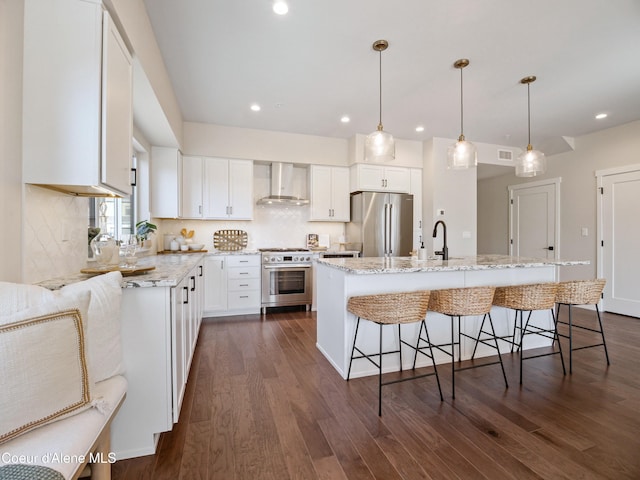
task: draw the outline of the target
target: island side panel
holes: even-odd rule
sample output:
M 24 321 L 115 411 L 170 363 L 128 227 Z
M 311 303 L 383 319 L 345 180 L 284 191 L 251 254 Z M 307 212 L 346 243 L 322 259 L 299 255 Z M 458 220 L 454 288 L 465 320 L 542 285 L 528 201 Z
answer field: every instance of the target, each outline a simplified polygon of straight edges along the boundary
M 344 366 L 344 351 L 346 343 L 345 336 L 345 317 L 347 301 L 347 296 L 345 290 L 345 272 L 334 268 L 330 268 L 322 264 L 316 264 L 316 270 L 317 312 L 317 347 L 343 378 L 346 378 L 346 370 Z

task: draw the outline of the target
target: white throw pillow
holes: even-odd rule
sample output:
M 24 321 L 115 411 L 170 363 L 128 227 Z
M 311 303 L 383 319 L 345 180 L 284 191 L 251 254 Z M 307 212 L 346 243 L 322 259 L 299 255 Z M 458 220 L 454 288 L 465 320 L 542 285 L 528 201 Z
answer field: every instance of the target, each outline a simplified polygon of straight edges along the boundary
M 0 376 L 3 385 L 0 391 L 0 444 L 40 426 L 80 412 L 88 408 L 92 402 L 91 393 L 93 386 L 87 362 L 85 343 L 86 334 L 83 320 L 87 315 L 91 292 L 83 292 L 73 295 L 65 295 L 16 313 L 0 316 Z
M 124 372 L 123 365 L 123 356 L 121 342 L 121 324 L 120 313 L 122 293 L 122 276 L 120 272 L 110 272 L 62 288 L 58 293 L 64 295 L 86 291 L 91 291 L 91 300 L 88 313 L 89 319 L 87 328 L 88 336 L 88 357 L 93 379 L 96 383 Z
M 33 306 L 52 301 L 61 295 L 75 294 L 79 292 L 87 291 L 91 292 L 91 301 L 89 307 L 88 315 L 85 319 L 87 334 L 88 359 L 93 381 L 98 382 L 124 372 L 120 333 L 121 329 L 120 311 L 122 292 L 121 286 L 122 276 L 120 272 L 111 272 L 82 281 L 68 285 L 57 291 L 53 291 L 36 285 L 32 285 L 0 282 L 0 315 L 9 315 Z

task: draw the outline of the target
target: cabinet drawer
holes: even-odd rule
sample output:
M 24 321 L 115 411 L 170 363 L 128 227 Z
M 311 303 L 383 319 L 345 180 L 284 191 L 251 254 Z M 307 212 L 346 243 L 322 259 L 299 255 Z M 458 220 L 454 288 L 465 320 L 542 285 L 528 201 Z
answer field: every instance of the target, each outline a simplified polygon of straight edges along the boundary
M 227 257 L 227 263 L 229 267 L 234 267 L 253 266 L 260 267 L 260 255 L 231 255 Z
M 241 309 L 260 308 L 261 302 L 261 296 L 260 291 L 256 290 L 254 291 L 250 291 L 242 292 L 244 291 L 230 292 L 228 294 L 228 310 Z
M 251 278 L 256 279 L 260 278 L 260 266 L 247 266 L 245 267 L 230 267 L 228 270 L 228 280 L 241 279 L 246 279 Z
M 261 287 L 260 280 L 259 278 L 240 278 L 236 279 L 228 279 L 228 291 L 250 291 L 254 290 L 259 291 Z

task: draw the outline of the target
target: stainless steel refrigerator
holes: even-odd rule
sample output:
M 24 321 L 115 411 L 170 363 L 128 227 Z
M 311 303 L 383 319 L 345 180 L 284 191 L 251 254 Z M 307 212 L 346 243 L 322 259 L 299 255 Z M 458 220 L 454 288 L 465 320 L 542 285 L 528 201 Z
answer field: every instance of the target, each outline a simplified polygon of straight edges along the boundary
M 346 239 L 348 243 L 360 245 L 361 256 L 365 257 L 402 256 L 409 256 L 413 246 L 413 195 L 397 193 L 371 192 L 359 192 L 351 195 L 351 219 L 346 228 Z

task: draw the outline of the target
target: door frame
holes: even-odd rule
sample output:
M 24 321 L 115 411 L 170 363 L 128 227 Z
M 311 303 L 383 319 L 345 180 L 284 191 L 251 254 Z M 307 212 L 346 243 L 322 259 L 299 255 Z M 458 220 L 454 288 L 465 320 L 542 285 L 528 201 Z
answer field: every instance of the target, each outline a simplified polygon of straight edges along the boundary
M 554 259 L 560 259 L 560 185 L 562 180 L 561 176 L 542 180 L 512 185 L 508 185 L 509 226 L 508 230 L 509 254 L 513 256 L 513 241 L 514 235 L 513 206 L 514 192 L 518 190 L 546 186 L 550 185 L 554 187 L 555 198 L 554 213 L 555 211 L 554 240 Z
M 597 208 L 597 217 L 596 221 L 597 235 L 597 240 L 598 244 L 596 250 L 597 278 L 603 278 L 604 272 L 604 235 L 603 196 L 602 192 L 604 177 L 640 171 L 640 164 L 632 164 L 624 166 L 605 169 L 595 171 L 595 176 L 597 180 L 597 189 L 596 194 L 598 197 L 596 204 Z M 606 306 L 601 299 L 600 305 Z

